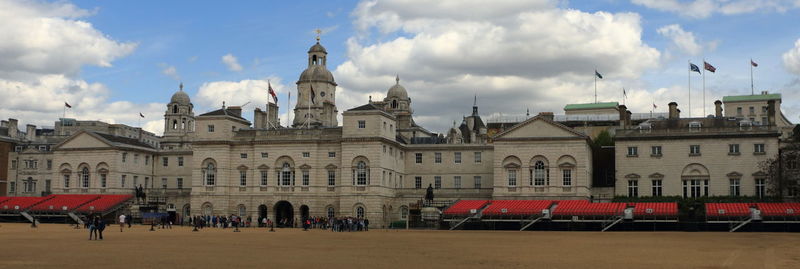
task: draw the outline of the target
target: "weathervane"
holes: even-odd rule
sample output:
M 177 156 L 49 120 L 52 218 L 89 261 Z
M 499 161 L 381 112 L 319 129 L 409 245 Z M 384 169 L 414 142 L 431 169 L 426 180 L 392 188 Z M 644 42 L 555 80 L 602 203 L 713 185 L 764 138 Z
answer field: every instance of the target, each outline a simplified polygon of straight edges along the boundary
M 322 30 L 320 29 L 316 29 L 315 31 L 317 35 L 316 38 L 317 42 L 321 41 L 320 40 L 320 36 L 322 32 Z

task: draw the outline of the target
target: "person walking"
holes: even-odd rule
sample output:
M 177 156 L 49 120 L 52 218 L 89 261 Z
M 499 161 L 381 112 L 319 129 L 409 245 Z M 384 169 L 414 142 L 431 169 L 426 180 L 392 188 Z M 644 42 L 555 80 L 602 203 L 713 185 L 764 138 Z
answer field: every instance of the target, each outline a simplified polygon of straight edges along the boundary
M 93 217 L 95 218 L 89 218 L 87 222 L 88 227 L 89 231 L 89 240 L 93 240 L 93 236 L 96 240 L 97 238 L 97 217 Z
M 106 227 L 106 224 L 105 220 L 99 217 L 98 218 L 98 224 L 97 229 L 99 236 L 99 240 L 103 240 L 103 232 Z
M 124 214 L 121 214 L 119 217 L 119 224 L 120 232 L 122 232 L 125 225 L 126 217 Z

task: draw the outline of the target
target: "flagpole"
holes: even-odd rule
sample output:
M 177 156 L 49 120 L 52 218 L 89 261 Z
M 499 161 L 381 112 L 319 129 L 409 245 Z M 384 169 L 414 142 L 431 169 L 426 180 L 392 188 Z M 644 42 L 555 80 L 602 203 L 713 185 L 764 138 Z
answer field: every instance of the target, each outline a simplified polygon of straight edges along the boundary
M 291 116 L 289 112 L 290 102 L 291 97 L 291 93 L 289 90 L 288 94 L 287 103 L 287 127 L 291 127 L 291 121 L 290 116 Z
M 594 77 L 594 96 L 595 98 L 594 103 L 597 103 L 597 84 L 596 86 L 597 78 L 597 72 L 595 68 L 595 73 L 593 77 Z
M 687 60 L 687 62 L 691 65 L 687 66 L 689 67 L 687 71 L 688 85 L 688 89 L 689 99 L 688 103 L 689 109 L 689 117 L 691 117 L 691 75 L 692 68 L 690 60 Z
M 705 98 L 705 78 L 704 74 L 705 68 L 705 60 L 704 58 L 703 79 L 703 102 L 702 100 L 703 113 L 701 116 L 701 117 L 705 117 L 706 113 L 705 107 L 706 109 Z
M 751 57 L 750 61 L 749 66 L 750 64 L 751 78 L 751 95 L 754 95 L 754 90 L 753 73 L 753 62 Z

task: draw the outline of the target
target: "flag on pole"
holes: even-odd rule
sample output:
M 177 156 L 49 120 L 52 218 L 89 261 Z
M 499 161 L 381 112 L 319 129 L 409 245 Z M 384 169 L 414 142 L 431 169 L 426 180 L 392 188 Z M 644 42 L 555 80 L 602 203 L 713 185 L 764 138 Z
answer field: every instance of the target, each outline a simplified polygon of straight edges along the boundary
M 141 118 L 145 118 L 145 117 L 140 111 L 139 115 Z
M 696 72 L 700 74 L 701 72 L 698 66 L 691 63 L 690 64 L 690 70 L 694 72 Z
M 758 64 L 756 63 L 751 59 L 750 62 L 753 67 L 758 67 Z
M 310 95 L 311 103 L 314 104 L 315 104 L 315 93 L 313 89 L 313 85 L 311 85 L 310 90 Z
M 653 108 L 656 109 L 657 109 L 657 106 L 654 102 L 653 104 Z
M 278 103 L 278 99 L 276 94 L 272 87 L 271 88 L 271 83 L 268 82 L 268 92 L 273 98 L 276 104 Z
M 716 69 L 715 67 L 708 63 L 704 61 L 704 69 L 713 73 L 715 73 Z
M 595 74 L 597 78 L 603 79 L 603 76 L 596 70 L 595 69 Z
M 72 106 L 66 102 L 65 103 L 65 107 L 68 108 L 72 108 Z
M 626 91 L 623 87 L 623 95 L 626 99 L 627 96 Z

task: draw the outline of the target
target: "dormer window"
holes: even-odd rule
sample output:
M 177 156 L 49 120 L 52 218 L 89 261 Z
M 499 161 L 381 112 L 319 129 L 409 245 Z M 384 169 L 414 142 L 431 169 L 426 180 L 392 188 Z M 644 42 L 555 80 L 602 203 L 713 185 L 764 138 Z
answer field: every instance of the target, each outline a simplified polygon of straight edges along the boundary
M 699 131 L 702 126 L 701 122 L 693 121 L 694 122 L 690 122 L 688 126 L 690 131 Z

